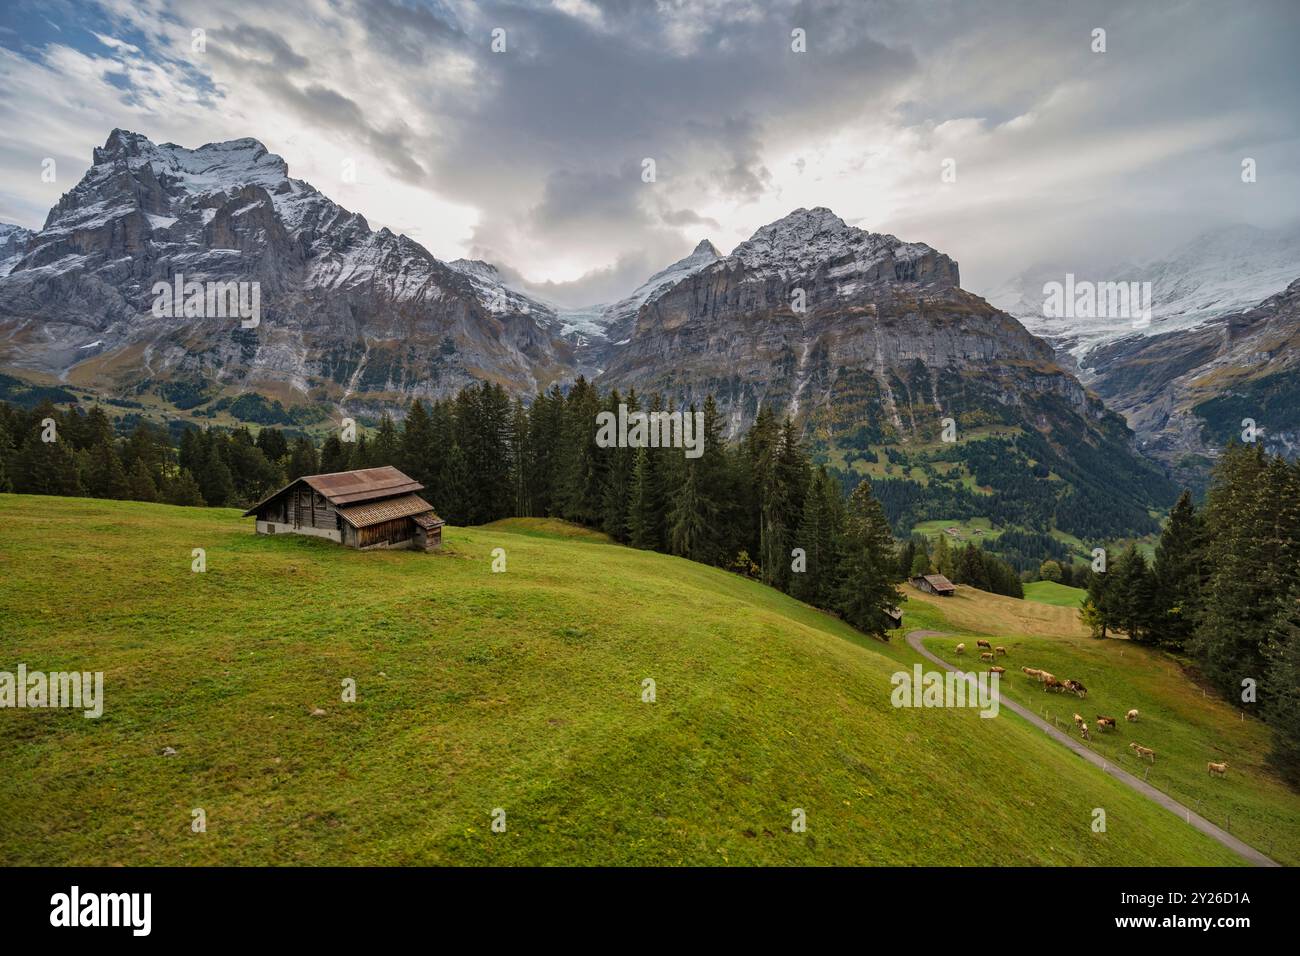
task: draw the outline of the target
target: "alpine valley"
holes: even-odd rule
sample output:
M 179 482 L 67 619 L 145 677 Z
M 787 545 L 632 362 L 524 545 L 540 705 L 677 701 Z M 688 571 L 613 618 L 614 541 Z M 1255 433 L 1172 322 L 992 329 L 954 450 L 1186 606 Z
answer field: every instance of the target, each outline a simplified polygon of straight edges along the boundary
M 1173 342 L 1101 343 L 1090 354 L 1107 354 L 1108 375 L 1086 388 L 1070 355 L 1030 333 L 1018 319 L 961 287 L 957 261 L 932 247 L 854 228 L 826 208 L 796 209 L 724 255 L 707 240 L 616 302 L 575 309 L 556 306 L 507 281 L 494 265 L 476 260 L 441 261 L 408 237 L 379 229 L 289 173 L 286 163 L 252 138 L 185 148 L 114 129 L 83 179 L 57 203 L 38 232 L 0 225 L 0 398 L 15 402 L 104 400 L 131 417 L 226 426 L 246 422 L 322 430 L 346 416 L 374 424 L 384 413 L 401 417 L 412 400 L 450 396 L 470 382 L 491 381 L 522 401 L 585 378 L 604 392 L 658 394 L 680 407 L 715 397 L 731 438 L 743 435 L 764 408 L 796 421 L 817 461 L 849 487 L 868 475 L 897 532 L 928 520 L 987 519 L 1065 548 L 1088 540 L 1153 533 L 1176 491 L 1164 465 L 1143 455 L 1121 410 L 1141 432 L 1177 431 L 1156 445 L 1211 457 L 1243 395 L 1268 395 L 1293 372 L 1296 285 L 1224 325 L 1208 325 Z M 242 328 L 238 319 L 154 315 L 154 284 L 184 282 L 258 282 L 261 314 L 256 328 Z M 1191 447 L 1180 420 L 1199 421 Z M 1271 355 L 1267 373 L 1256 366 L 1260 354 Z

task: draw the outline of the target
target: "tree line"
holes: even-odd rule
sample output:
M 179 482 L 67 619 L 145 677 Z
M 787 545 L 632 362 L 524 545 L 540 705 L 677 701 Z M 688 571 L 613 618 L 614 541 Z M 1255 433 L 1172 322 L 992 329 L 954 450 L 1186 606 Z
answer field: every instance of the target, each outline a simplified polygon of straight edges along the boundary
M 1097 637 L 1120 632 L 1136 642 L 1163 647 L 1186 657 L 1226 698 L 1257 710 L 1274 728 L 1273 760 L 1292 785 L 1300 785 L 1300 463 L 1268 455 L 1260 445 L 1230 444 L 1216 465 L 1203 508 L 1198 509 L 1185 491 L 1173 508 L 1150 561 L 1132 544 L 1101 572 L 1092 575 L 1081 616 Z

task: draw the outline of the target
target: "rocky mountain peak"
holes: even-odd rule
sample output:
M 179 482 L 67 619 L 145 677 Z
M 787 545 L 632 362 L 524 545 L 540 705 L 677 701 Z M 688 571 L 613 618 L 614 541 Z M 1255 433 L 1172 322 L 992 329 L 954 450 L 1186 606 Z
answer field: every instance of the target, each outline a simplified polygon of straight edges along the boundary
M 764 278 L 777 278 L 785 280 L 826 270 L 831 277 L 855 275 L 876 278 L 907 278 L 917 271 L 914 265 L 924 259 L 941 266 L 945 281 L 955 287 L 960 284 L 956 263 L 924 243 L 905 243 L 893 235 L 873 233 L 850 225 L 826 207 L 804 208 L 800 207 L 782 218 L 759 228 L 750 239 L 739 245 L 726 259 Z

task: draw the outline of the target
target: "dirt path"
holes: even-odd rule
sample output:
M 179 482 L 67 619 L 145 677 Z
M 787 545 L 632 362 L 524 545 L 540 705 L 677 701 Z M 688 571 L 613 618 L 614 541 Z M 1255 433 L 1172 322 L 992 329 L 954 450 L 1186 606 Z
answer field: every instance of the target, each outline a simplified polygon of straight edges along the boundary
M 1280 865 L 1241 840 L 1197 814 L 1170 796 L 1122 769 L 1024 707 L 1002 696 L 998 704 L 1017 714 L 1103 771 L 1174 814 L 1256 866 L 1276 866 Z M 925 658 L 949 671 L 960 672 L 959 668 L 952 666 L 924 648 L 922 640 L 928 637 L 949 636 L 945 632 L 926 630 L 915 630 L 907 633 L 906 638 L 908 644 Z

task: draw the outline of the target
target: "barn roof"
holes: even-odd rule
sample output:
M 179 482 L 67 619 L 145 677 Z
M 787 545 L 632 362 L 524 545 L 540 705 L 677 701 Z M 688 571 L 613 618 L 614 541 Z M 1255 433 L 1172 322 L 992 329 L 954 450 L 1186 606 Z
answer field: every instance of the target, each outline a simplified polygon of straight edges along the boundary
M 301 482 L 306 483 L 336 507 L 417 492 L 423 490 L 423 485 L 391 466 L 384 466 L 375 468 L 300 477 L 262 500 L 246 511 L 243 516 L 251 516 L 263 505 Z
M 941 574 L 931 574 L 922 576 L 933 588 L 940 589 L 955 590 L 955 585 L 945 576 Z
M 433 512 L 432 506 L 415 494 L 408 494 L 403 496 L 347 506 L 338 509 L 338 514 L 355 528 L 363 528 L 386 521 L 412 516 L 423 527 L 429 527 L 424 522 L 430 518 L 434 522 L 442 523 Z

